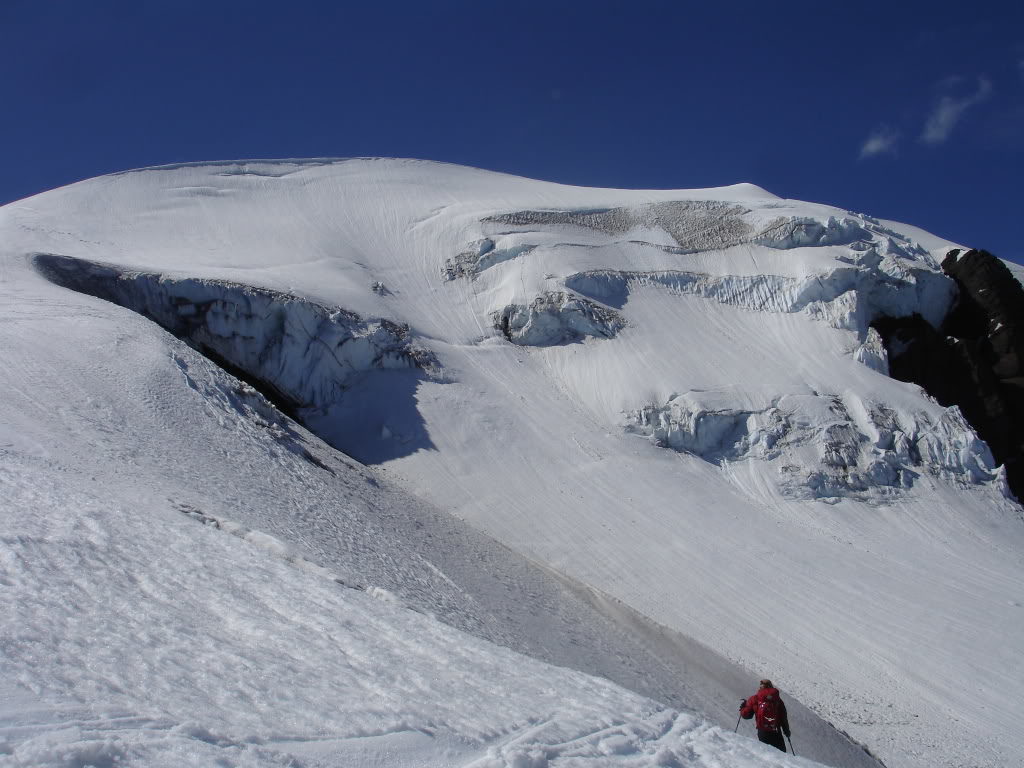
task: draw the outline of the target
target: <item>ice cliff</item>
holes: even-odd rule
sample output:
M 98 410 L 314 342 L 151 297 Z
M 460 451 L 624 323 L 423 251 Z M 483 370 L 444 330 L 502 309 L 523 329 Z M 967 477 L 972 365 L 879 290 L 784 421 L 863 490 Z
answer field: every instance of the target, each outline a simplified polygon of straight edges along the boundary
M 335 446 L 361 454 L 346 435 L 347 425 L 336 416 L 352 387 L 366 388 L 366 375 L 386 376 L 404 372 L 417 377 L 438 374 L 438 361 L 426 347 L 416 344 L 408 326 L 385 319 L 367 319 L 343 308 L 324 306 L 299 296 L 232 282 L 177 277 L 137 271 L 51 254 L 37 254 L 34 259 L 37 268 L 51 280 L 63 286 L 113 302 L 149 318 L 255 386 L 290 416 L 311 425 L 331 416 L 331 428 L 317 430 Z M 385 408 L 400 408 L 402 403 L 390 402 L 377 404 Z

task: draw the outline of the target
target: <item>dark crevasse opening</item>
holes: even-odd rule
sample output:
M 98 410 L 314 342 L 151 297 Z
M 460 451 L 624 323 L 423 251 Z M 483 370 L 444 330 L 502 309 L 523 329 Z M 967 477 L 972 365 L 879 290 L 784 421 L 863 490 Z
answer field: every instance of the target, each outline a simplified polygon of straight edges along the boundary
M 987 442 L 996 462 L 1005 466 L 1009 488 L 1018 499 L 1024 499 L 1024 289 L 1002 261 L 984 250 L 952 250 L 942 262 L 943 271 L 956 282 L 960 295 L 938 330 L 916 314 L 910 317 L 882 317 L 871 323 L 881 336 L 888 352 L 890 373 L 896 379 L 916 383 L 944 406 L 957 405 L 981 438 Z
M 281 411 L 302 424 L 336 448 L 365 463 L 375 463 L 433 447 L 416 404 L 416 391 L 425 378 L 436 378 L 440 366 L 430 351 L 416 345 L 408 326 L 383 319 L 364 318 L 346 309 L 321 305 L 302 297 L 226 281 L 171 277 L 50 254 L 37 254 L 33 259 L 38 270 L 55 284 L 113 302 L 148 317 L 232 374 L 258 390 Z

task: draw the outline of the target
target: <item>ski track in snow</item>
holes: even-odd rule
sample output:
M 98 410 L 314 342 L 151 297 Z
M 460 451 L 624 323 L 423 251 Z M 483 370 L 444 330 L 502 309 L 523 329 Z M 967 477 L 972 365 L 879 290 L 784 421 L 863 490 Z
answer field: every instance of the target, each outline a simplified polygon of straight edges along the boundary
M 1024 758 L 1016 693 L 1024 683 L 1012 640 L 1024 631 L 1021 516 L 968 428 L 912 386 L 891 380 L 867 324 L 880 311 L 940 315 L 951 294 L 935 263 L 949 244 L 912 228 L 818 205 L 779 200 L 748 184 L 716 190 L 636 192 L 574 188 L 416 161 L 356 160 L 186 165 L 103 177 L 0 208 L 4 407 L 0 411 L 3 630 L 0 645 L 7 705 L 0 707 L 0 765 L 553 765 L 775 765 L 791 759 L 730 733 L 733 704 L 763 674 L 895 768 L 1011 765 Z M 331 451 L 240 383 L 137 314 L 47 283 L 31 266 L 41 252 L 209 286 L 246 285 L 404 328 L 431 356 L 436 375 L 379 389 L 372 377 L 340 383 L 340 401 L 306 416 L 332 443 L 377 466 L 372 471 Z M 810 434 L 844 435 L 857 452 L 818 438 L 795 441 L 781 460 L 754 449 L 756 430 L 733 442 L 671 432 L 688 423 L 682 395 L 707 413 L 759 414 L 785 398 L 804 404 L 786 416 Z M 825 494 L 793 495 L 785 477 L 824 461 L 842 478 L 866 468 L 869 452 L 889 450 L 884 424 L 896 424 L 928 449 L 904 454 L 915 480 L 895 493 L 853 493 L 847 479 Z M 808 712 L 794 732 L 797 749 L 832 765 L 861 765 L 866 758 Z M 635 413 L 676 403 L 661 440 L 683 450 L 671 451 L 627 430 Z M 602 675 L 671 704 L 666 706 L 566 666 Z M 509 344 L 493 317 L 505 311 L 521 345 Z M 303 363 L 292 361 L 283 374 L 304 381 Z M 430 505 L 473 523 L 470 530 Z

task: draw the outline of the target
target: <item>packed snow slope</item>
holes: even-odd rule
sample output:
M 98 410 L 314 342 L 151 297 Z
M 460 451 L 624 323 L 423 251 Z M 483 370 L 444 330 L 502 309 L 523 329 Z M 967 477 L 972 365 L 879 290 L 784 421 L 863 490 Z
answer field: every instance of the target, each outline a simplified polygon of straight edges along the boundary
M 226 529 L 262 499 L 265 529 L 300 516 L 308 531 L 335 524 L 327 497 L 308 508 L 297 487 L 338 467 L 242 385 L 226 385 L 207 360 L 128 309 L 147 316 L 260 388 L 322 438 L 427 503 L 454 514 L 515 551 L 774 682 L 893 766 L 1004 766 L 1024 762 L 1017 639 L 1024 629 L 1024 523 L 990 454 L 960 415 L 886 375 L 886 352 L 869 324 L 879 316 L 919 314 L 937 326 L 956 294 L 936 263 L 953 245 L 911 227 L 819 205 L 781 200 L 750 184 L 707 190 L 633 191 L 576 188 L 414 160 L 217 163 L 133 171 L 72 185 L 0 209 L 8 404 L 4 406 L 6 557 L 44 564 L 10 583 L 40 597 L 19 622 L 40 637 L 4 641 L 4 660 L 38 696 L 69 684 L 108 728 L 154 703 L 119 698 L 150 673 L 106 674 L 94 656 L 81 680 L 55 665 L 51 680 L 35 679 L 22 648 L 60 649 L 59 631 L 76 615 L 71 549 L 85 541 L 84 573 L 111 557 L 163 575 L 159 589 L 208 567 L 213 605 L 232 615 L 245 542 L 222 536 L 210 545 L 204 520 Z M 569 729 L 545 759 L 569 759 L 588 722 L 657 723 L 623 750 L 585 738 L 588 759 L 700 762 L 702 751 L 658 752 L 703 728 L 616 689 L 603 711 L 591 677 L 558 683 L 581 707 L 560 715 L 536 715 L 538 693 L 525 689 L 521 711 L 491 712 L 471 693 L 439 719 L 457 757 L 486 744 L 502 760 L 515 722 L 554 722 Z M 300 721 L 281 740 L 338 732 L 339 723 L 307 720 L 340 689 L 297 692 L 284 681 L 341 674 L 298 660 L 241 687 L 238 669 L 259 670 L 276 654 L 240 653 L 236 668 L 218 652 L 238 645 L 209 618 L 192 631 L 216 662 L 206 683 L 181 652 L 157 676 L 178 684 L 166 697 L 182 713 L 193 687 L 210 697 L 245 694 Z M 308 579 L 330 559 L 330 544 L 310 533 L 317 556 L 286 568 L 262 562 L 249 589 L 277 622 L 313 621 L 299 597 L 308 582 L 270 589 L 275 579 Z M 438 760 L 438 742 L 401 744 L 393 734 L 424 730 L 436 700 L 409 714 L 404 703 L 373 705 L 384 726 L 343 732 L 346 750 L 361 732 Z M 145 739 L 190 739 L 251 753 L 275 709 L 265 704 L 266 718 L 204 740 L 177 716 L 144 720 Z M 310 597 L 319 635 L 369 643 L 353 613 L 383 608 L 347 595 Z M 282 479 L 234 470 L 236 443 L 197 440 L 215 425 L 264 449 Z M 437 671 L 434 647 L 478 648 L 473 638 L 445 636 L 406 666 Z M 107 622 L 153 603 L 121 605 L 129 592 L 112 584 Z M 399 583 L 403 556 L 383 550 L 378 574 Z M 159 471 L 152 440 L 167 441 L 175 470 Z M 463 681 L 490 673 L 458 660 L 448 669 Z M 365 586 L 366 555 L 339 581 Z M 409 636 L 392 612 L 381 644 Z M 525 665 L 486 645 L 504 672 Z M 240 636 L 279 637 L 254 619 Z M 195 706 L 208 717 L 233 705 L 223 701 Z M 144 443 L 124 439 L 148 424 L 154 432 Z M 522 668 L 524 684 L 556 673 Z M 56 424 L 67 425 L 68 445 L 53 444 Z M 444 571 L 423 592 L 444 595 Z M 363 498 L 327 483 L 319 493 Z M 363 674 L 385 689 L 383 666 Z M 134 401 L 131 420 L 119 415 L 118 401 Z M 190 450 L 191 479 L 177 477 Z M 167 639 L 140 642 L 141 656 Z
M 575 644 L 601 658 L 593 638 L 613 642 L 615 634 L 574 624 L 593 621 L 500 546 L 467 532 L 354 464 L 280 416 L 261 397 L 146 320 L 88 297 L 26 284 L 8 267 L 0 271 L 0 335 L 5 353 L 0 431 L 0 765 L 20 768 L 282 766 L 585 766 L 720 765 L 765 768 L 784 764 L 780 753 L 595 677 L 539 662 L 479 638 L 533 619 L 538 642 Z

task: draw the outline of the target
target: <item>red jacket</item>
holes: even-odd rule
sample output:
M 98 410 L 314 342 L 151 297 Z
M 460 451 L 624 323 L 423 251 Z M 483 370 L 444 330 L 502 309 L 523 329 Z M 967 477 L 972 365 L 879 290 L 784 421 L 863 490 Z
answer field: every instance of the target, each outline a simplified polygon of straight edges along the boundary
M 758 731 L 766 730 L 773 731 L 781 729 L 788 736 L 790 731 L 788 720 L 788 716 L 785 705 L 781 698 L 779 691 L 775 688 L 762 688 L 745 702 L 740 711 L 741 717 L 748 720 L 756 715 L 755 726 Z M 770 712 L 773 707 L 769 702 L 774 700 L 777 705 L 776 709 L 778 717 L 775 723 L 769 722 L 765 712 Z

